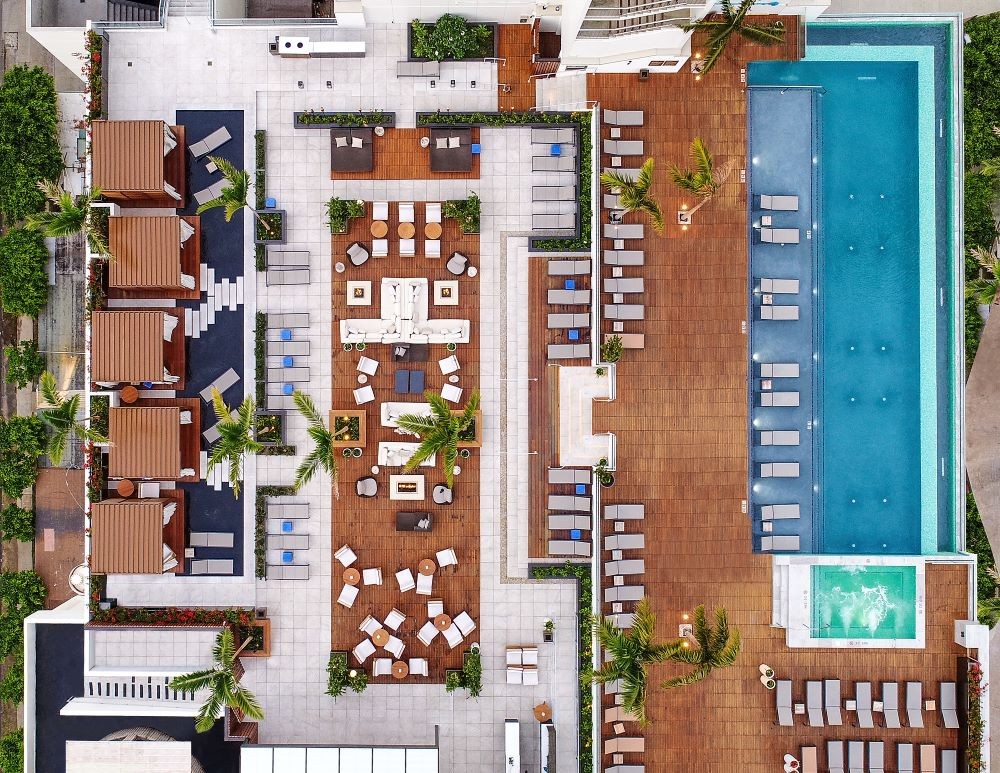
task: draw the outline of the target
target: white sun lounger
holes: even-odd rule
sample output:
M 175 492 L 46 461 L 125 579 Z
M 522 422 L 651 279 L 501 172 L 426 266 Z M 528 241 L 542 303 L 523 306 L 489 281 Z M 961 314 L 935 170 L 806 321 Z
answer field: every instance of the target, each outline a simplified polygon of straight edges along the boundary
M 760 446 L 798 446 L 800 442 L 799 431 L 795 430 L 770 430 L 770 431 L 760 431 Z
M 834 726 L 842 726 L 840 690 L 840 681 L 835 679 L 824 680 L 824 705 L 826 713 L 827 724 Z M 787 505 L 784 507 L 795 507 L 795 517 L 798 517 L 798 505 Z
M 268 395 L 266 400 L 267 410 L 280 410 L 287 411 L 294 410 L 296 406 L 292 397 L 288 395 Z
M 956 682 L 942 682 L 940 685 L 940 709 L 945 728 L 954 729 L 959 727 L 957 712 Z
M 799 477 L 799 463 L 795 462 L 775 462 L 773 463 L 762 463 L 760 466 L 760 477 L 764 478 L 775 477 Z
M 576 130 L 572 128 L 554 128 L 548 129 L 536 128 L 531 130 L 531 143 L 549 145 L 556 144 L 575 145 L 575 140 Z
M 780 392 L 760 392 L 760 407 L 795 407 L 799 405 L 799 392 L 795 391 L 784 391 Z
M 643 559 L 625 559 L 615 561 L 605 562 L 605 577 L 609 577 L 617 575 L 639 575 L 644 574 L 645 564 Z
M 644 252 L 641 250 L 604 250 L 604 264 L 611 266 L 640 266 L 644 265 Z
M 558 156 L 545 155 L 543 156 L 533 156 L 532 161 L 532 171 L 537 172 L 543 172 L 547 171 L 558 172 L 572 172 L 576 170 L 576 158 L 574 154 L 570 153 L 564 153 Z
M 630 601 L 639 601 L 645 594 L 644 585 L 636 585 L 634 586 L 624 585 L 622 586 L 614 586 L 604 589 L 604 601 L 608 603 Z
M 188 546 L 197 548 L 202 547 L 232 548 L 234 541 L 234 532 L 201 532 L 191 531 Z
M 922 697 L 922 682 L 908 682 L 906 686 L 906 697 L 907 723 L 910 728 L 923 728 L 922 711 L 923 706 Z
M 555 510 L 583 512 L 591 510 L 591 498 L 583 496 L 563 495 L 549 495 L 548 500 L 548 510 Z
M 589 531 L 591 527 L 591 521 L 589 516 L 585 515 L 576 515 L 568 513 L 557 513 L 548 515 L 548 528 L 551 530 L 569 530 L 576 529 Z
M 848 769 L 849 773 L 865 773 L 864 764 L 864 741 L 848 741 Z
M 767 304 L 759 306 L 759 315 L 761 320 L 799 320 L 799 309 L 798 305 L 774 305 Z
M 240 380 L 240 376 L 233 368 L 229 368 L 228 370 L 219 376 L 208 386 L 200 392 L 201 398 L 206 402 L 212 402 L 213 398 L 212 389 L 215 388 L 222 394 Z
M 310 253 L 306 250 L 267 250 L 267 268 L 305 268 L 309 266 L 309 259 Z
M 872 694 L 870 682 L 857 682 L 855 686 L 855 693 L 858 721 L 858 726 L 862 728 L 870 728 L 874 727 L 872 711 Z
M 643 155 L 644 151 L 644 143 L 640 140 L 617 140 L 605 139 L 603 142 L 603 153 L 618 156 L 626 156 Z
M 231 559 L 207 559 L 203 560 L 191 560 L 191 575 L 232 575 L 234 571 L 234 561 Z
M 268 269 L 266 272 L 266 286 L 299 285 L 309 284 L 310 280 L 310 273 L 308 268 L 294 268 L 290 269 Z
M 266 536 L 266 546 L 268 550 L 304 550 L 309 548 L 309 534 L 272 534 Z
M 589 541 L 575 540 L 550 540 L 548 543 L 548 554 L 555 556 L 573 556 L 590 557 L 591 554 L 590 549 L 591 544 Z
M 827 767 L 830 773 L 844 773 L 844 742 L 840 740 L 827 742 Z
M 799 279 L 761 278 L 760 283 L 762 293 L 773 294 L 799 294 Z
M 566 186 L 532 186 L 532 202 L 553 201 L 576 201 L 576 187 L 572 185 Z
M 310 369 L 307 367 L 278 367 L 267 369 L 267 383 L 287 383 L 306 382 L 310 381 Z
M 199 206 L 220 197 L 224 189 L 228 183 L 223 179 L 206 188 L 194 193 L 194 199 Z
M 941 752 L 941 773 L 957 773 L 957 750 L 943 749 Z M 881 768 L 876 772 L 873 768 L 870 773 L 882 773 Z
M 914 759 L 913 743 L 897 743 L 897 769 L 898 773 L 914 773 L 913 763 Z
M 198 158 L 217 149 L 230 140 L 231 136 L 227 128 L 223 126 L 210 134 L 202 140 L 193 143 L 189 145 L 189 149 L 195 158 Z
M 266 571 L 266 578 L 269 580 L 273 579 L 278 580 L 309 580 L 309 564 L 267 564 Z
M 800 751 L 801 765 L 802 773 L 818 773 L 817 750 L 815 746 L 803 746 Z
M 771 505 L 762 505 L 761 510 L 762 520 L 777 520 L 796 519 L 800 518 L 800 508 L 799 504 L 773 504 Z M 828 680 L 828 684 L 832 681 L 836 680 Z
M 790 195 L 766 195 L 762 194 L 760 197 L 760 209 L 779 211 L 797 211 L 799 206 L 798 196 Z
M 267 329 L 282 329 L 305 328 L 309 328 L 309 314 L 304 312 L 297 313 L 271 313 L 267 314 Z
M 285 356 L 308 356 L 310 351 L 310 341 L 268 341 L 266 353 L 268 357 Z
M 266 513 L 268 518 L 273 519 L 286 520 L 305 519 L 309 519 L 309 504 L 304 502 L 277 502 L 269 501 L 266 505 Z
M 220 423 L 221 422 L 217 422 L 202 433 L 202 434 L 206 442 L 210 444 L 214 443 L 222 436 L 218 428 Z
M 868 773 L 884 773 L 884 742 L 880 741 L 869 741 L 868 746 Z
M 591 300 L 591 294 L 590 290 L 584 289 L 576 289 L 572 290 L 562 289 L 548 289 L 547 302 L 554 305 L 582 305 L 589 304 Z
M 605 238 L 614 239 L 644 239 L 644 224 L 627 224 L 605 223 L 603 229 L 603 234 Z
M 899 713 L 899 687 L 897 682 L 884 682 L 882 685 L 882 696 L 884 723 L 886 728 L 901 728 Z
M 936 773 L 936 748 L 934 744 L 921 744 L 920 749 L 920 769 L 921 773 Z
M 818 680 L 811 680 L 806 683 L 807 689 L 807 708 L 809 725 L 813 727 L 824 727 L 824 721 L 822 707 L 822 683 Z
M 591 273 L 590 259 L 572 260 L 562 260 L 552 259 L 547 262 L 547 272 L 548 276 L 564 276 L 587 275 Z
M 547 329 L 590 328 L 590 313 L 551 313 L 547 315 Z
M 566 359 L 590 358 L 591 354 L 590 344 L 585 343 L 583 344 L 549 344 L 547 348 L 547 359 L 551 360 Z
M 602 119 L 605 124 L 615 126 L 642 126 L 644 121 L 644 111 L 640 110 L 614 111 L 608 110 L 602 110 Z
M 798 228 L 768 228 L 762 227 L 760 230 L 761 243 L 770 243 L 782 245 L 787 244 L 798 244 L 800 241 L 800 233 Z
M 640 277 L 604 278 L 604 293 L 644 293 L 644 280 Z
M 576 226 L 576 215 L 573 213 L 541 213 L 532 215 L 532 228 L 536 230 L 543 230 L 548 229 L 561 230 L 574 229 Z
M 799 376 L 799 363 L 760 363 L 760 374 L 762 378 L 791 378 Z
M 778 723 L 781 726 L 792 726 L 794 722 L 792 706 L 792 682 L 789 680 L 778 680 L 776 687 L 776 700 Z
M 645 549 L 644 534 L 615 534 L 604 537 L 604 548 L 606 551 L 631 549 Z
M 781 535 L 777 536 L 765 536 L 761 538 L 761 549 L 766 552 L 779 551 L 798 551 L 800 548 L 800 537 L 797 535 Z
M 548 483 L 553 484 L 591 484 L 592 472 L 589 468 L 570 468 L 548 468 Z
M 634 503 L 632 504 L 624 504 L 606 505 L 604 508 L 604 520 L 622 520 L 633 519 L 640 520 L 644 518 L 644 503 Z
M 640 320 L 644 319 L 644 305 L 640 304 L 604 304 L 604 315 L 606 319 L 613 320 Z

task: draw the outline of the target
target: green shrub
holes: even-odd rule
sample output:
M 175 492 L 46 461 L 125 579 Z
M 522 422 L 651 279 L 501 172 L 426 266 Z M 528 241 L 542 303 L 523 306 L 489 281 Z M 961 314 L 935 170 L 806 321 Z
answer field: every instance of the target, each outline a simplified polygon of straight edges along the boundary
M 618 362 L 623 353 L 623 344 L 621 336 L 617 335 L 613 335 L 604 342 L 601 346 L 601 358 L 604 362 L 613 363 Z
M 43 608 L 47 593 L 47 589 L 41 577 L 36 572 L 28 570 L 13 572 L 0 572 L 0 601 L 4 602 L 4 615 L 15 614 L 23 618 Z
M 267 315 L 263 312 L 257 312 L 255 322 L 255 368 L 256 390 L 256 400 L 258 405 L 265 405 L 266 399 L 266 345 Z
M 0 491 L 15 499 L 21 496 L 22 492 L 33 485 L 37 476 L 37 458 L 46 451 L 47 437 L 42 421 L 35 417 L 14 417 L 0 420 Z
M 480 648 L 474 645 L 464 657 L 462 673 L 464 686 L 469 692 L 469 696 L 474 698 L 480 696 L 482 689 L 482 668 Z
M 997 237 L 997 224 L 992 209 L 998 193 L 998 183 L 996 178 L 979 173 L 967 173 L 965 177 L 965 245 L 967 249 L 976 245 L 990 250 Z M 969 263 L 967 262 L 966 279 L 970 278 Z M 973 261 L 972 266 L 978 274 L 978 268 Z
M 473 192 L 465 199 L 446 201 L 442 208 L 442 216 L 457 220 L 464 233 L 469 234 L 479 233 L 480 229 L 481 203 L 477 193 Z
M 23 773 L 24 746 L 23 729 L 19 729 L 0 737 L 0 771 L 7 773 Z
M 411 25 L 412 57 L 419 59 L 424 58 L 439 61 L 446 59 L 480 59 L 494 56 L 493 31 L 485 25 L 471 25 L 463 17 L 453 14 L 444 14 L 432 25 L 425 25 L 418 20 L 414 20 Z
M 345 113 L 313 112 L 309 111 L 301 113 L 296 116 L 297 124 L 304 126 L 315 125 L 337 127 L 355 127 L 394 126 L 395 122 L 394 114 L 375 110 L 371 112 Z
M 328 222 L 331 233 L 346 233 L 350 219 L 363 217 L 365 213 L 364 202 L 353 199 L 345 200 L 333 196 L 327 203 L 326 209 Z
M 361 694 L 366 690 L 368 683 L 367 673 L 361 668 L 356 669 L 353 678 L 347 660 L 347 654 L 342 652 L 331 652 L 329 658 L 327 669 L 328 675 L 328 684 L 326 693 L 332 697 L 337 698 L 343 695 L 349 686 L 356 693 Z
M 1000 14 L 993 14 L 969 18 L 965 23 L 965 32 L 971 40 L 964 47 L 964 73 L 965 143 L 966 167 L 974 167 L 988 159 L 1000 157 L 1000 139 L 992 132 L 992 127 L 1000 123 L 1000 42 Z
M 46 263 L 49 257 L 41 233 L 20 228 L 13 228 L 0 238 L 0 300 L 5 311 L 12 314 L 36 317 L 47 302 L 49 290 Z
M 58 142 L 58 115 L 54 79 L 40 67 L 16 66 L 6 72 L 0 90 L 0 212 L 10 224 L 44 208 L 45 198 L 36 185 L 41 179 L 58 180 L 63 170 L 63 158 Z
M 24 672 L 23 649 L 15 652 L 7 672 L 0 681 L 0 703 L 18 705 L 23 701 L 24 685 Z
M 463 671 L 451 670 L 447 672 L 445 682 L 445 689 L 447 693 L 452 693 L 463 687 Z
M 14 504 L 10 504 L 0 512 L 0 536 L 4 539 L 12 539 L 24 542 L 30 542 L 34 540 L 35 513 L 32 511 L 21 508 Z
M 6 361 L 5 381 L 9 384 L 14 384 L 17 388 L 22 389 L 37 380 L 45 368 L 45 359 L 43 355 L 39 354 L 36 340 L 25 340 L 16 345 L 9 345 L 4 347 L 3 354 Z
M 267 498 L 277 496 L 288 496 L 295 493 L 295 488 L 288 486 L 261 486 L 256 489 L 255 510 L 255 577 L 262 579 L 266 577 L 266 533 L 267 511 Z

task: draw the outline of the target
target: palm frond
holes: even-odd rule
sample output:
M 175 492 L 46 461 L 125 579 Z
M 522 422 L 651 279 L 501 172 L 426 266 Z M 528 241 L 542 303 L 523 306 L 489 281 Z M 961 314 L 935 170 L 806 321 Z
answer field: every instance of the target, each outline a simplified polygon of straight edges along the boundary
M 56 386 L 56 381 L 54 375 L 48 371 L 44 371 L 39 380 L 39 391 L 47 405 L 51 407 L 57 407 L 62 404 L 63 399 Z
M 449 404 L 439 393 L 427 390 L 424 395 L 430 406 L 433 415 L 440 421 L 450 421 L 451 417 L 451 409 Z
M 321 465 L 321 456 L 317 449 L 313 449 L 302 461 L 297 468 L 293 485 L 296 491 L 297 491 L 307 484 L 314 476 Z
M 177 691 L 190 692 L 192 693 L 201 690 L 208 689 L 212 684 L 217 673 L 215 669 L 207 669 L 187 674 L 178 676 L 172 679 L 170 683 L 170 688 Z
M 397 417 L 396 422 L 399 427 L 422 437 L 435 429 L 438 425 L 438 421 L 435 417 L 427 415 L 408 414 Z
M 316 407 L 311 397 L 307 394 L 296 389 L 292 396 L 294 404 L 301 414 L 306 418 L 310 425 L 319 425 L 324 426 L 323 418 Z
M 701 138 L 695 137 L 692 141 L 690 147 L 690 152 L 691 158 L 697 172 L 697 176 L 707 181 L 713 180 L 713 159 L 704 142 Z
M 223 698 L 211 692 L 204 704 L 200 708 L 196 716 L 195 726 L 198 733 L 202 733 L 210 731 L 215 724 L 221 712 L 223 705 Z
M 965 291 L 966 298 L 974 299 L 978 304 L 990 306 L 996 302 L 1000 286 L 1000 282 L 995 278 L 977 278 L 966 282 Z
M 601 173 L 600 179 L 603 186 L 610 189 L 617 188 L 623 190 L 629 189 L 633 187 L 635 183 L 632 179 L 625 176 L 621 173 L 613 171 L 605 171 Z
M 651 157 L 644 162 L 639 171 L 635 183 L 635 187 L 646 195 L 652 189 L 654 168 L 654 159 Z
M 232 423 L 233 419 L 229 408 L 224 401 L 221 394 L 217 388 L 212 386 L 212 401 L 213 407 L 217 420 L 224 423 Z
M 683 675 L 666 680 L 661 684 L 661 688 L 667 690 L 683 686 L 691 685 L 703 680 L 710 674 L 711 668 L 707 666 L 701 665 Z
M 220 206 L 223 206 L 227 203 L 223 197 L 219 197 L 208 201 L 198 206 L 196 210 L 196 214 L 202 214 L 207 211 Z
M 762 46 L 770 46 L 775 45 L 783 41 L 785 32 L 784 28 L 773 23 L 767 25 L 745 24 L 737 29 L 736 32 L 752 42 Z

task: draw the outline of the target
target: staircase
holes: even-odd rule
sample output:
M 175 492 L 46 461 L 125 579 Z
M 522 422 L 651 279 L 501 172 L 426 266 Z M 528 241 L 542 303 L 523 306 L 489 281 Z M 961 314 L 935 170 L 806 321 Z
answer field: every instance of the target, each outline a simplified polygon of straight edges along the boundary
M 774 561 L 772 565 L 772 627 L 788 628 L 789 600 L 789 575 L 790 567 L 788 563 Z
M 236 311 L 244 301 L 244 277 L 238 277 L 234 280 L 225 277 L 216 283 L 214 270 L 203 263 L 200 267 L 200 290 L 207 294 L 205 301 L 200 303 L 197 309 L 184 308 L 184 332 L 187 337 L 200 338 L 201 333 L 207 331 L 208 327 L 215 322 L 216 313 L 223 310 Z
M 211 0 L 170 0 L 168 13 L 172 16 L 201 17 L 209 17 L 211 14 Z
M 159 22 L 159 14 L 158 5 L 149 5 L 133 0 L 108 0 L 106 10 L 106 21 L 119 22 Z
M 679 26 L 691 22 L 694 5 L 688 0 L 593 0 L 578 33 L 578 38 L 607 38 L 649 31 L 668 26 Z
M 107 677 L 86 677 L 84 687 L 84 697 L 90 699 L 104 699 L 110 701 L 143 701 L 157 703 L 186 704 L 199 705 L 200 702 L 195 693 L 179 692 L 169 687 L 170 677 L 135 677 L 122 676 L 117 678 Z

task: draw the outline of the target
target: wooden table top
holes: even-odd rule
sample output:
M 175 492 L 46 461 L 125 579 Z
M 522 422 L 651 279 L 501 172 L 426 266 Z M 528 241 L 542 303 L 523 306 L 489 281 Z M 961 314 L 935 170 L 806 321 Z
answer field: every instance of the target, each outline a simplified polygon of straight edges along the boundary
M 123 403 L 130 404 L 135 402 L 138 398 L 138 391 L 136 387 L 132 385 L 128 385 L 121 389 L 120 398 Z
M 378 646 L 384 646 L 389 640 L 389 633 L 384 628 L 380 628 L 372 634 L 372 641 Z
M 377 220 L 372 222 L 370 229 L 371 235 L 375 238 L 381 238 L 385 237 L 388 231 L 388 225 L 385 221 Z
M 434 619 L 434 623 L 435 627 L 442 631 L 448 629 L 452 623 L 452 619 L 446 614 L 439 614 Z
M 407 239 L 412 238 L 415 234 L 415 227 L 413 223 L 404 223 L 399 223 L 398 230 L 398 234 L 400 238 Z
M 357 569 L 349 568 L 344 570 L 343 577 L 344 582 L 349 585 L 356 586 L 360 581 L 361 577 L 360 573 Z
M 117 482 L 116 489 L 117 493 L 122 497 L 129 497 L 135 492 L 135 486 L 132 480 L 124 479 Z
M 544 722 L 550 720 L 552 716 L 551 708 L 546 701 L 534 707 L 533 713 L 536 719 L 540 722 Z
M 424 558 L 419 562 L 418 569 L 419 574 L 427 576 L 433 575 L 437 567 L 434 561 L 428 558 Z
M 425 236 L 429 239 L 439 239 L 443 231 L 441 223 L 431 222 L 425 224 L 425 230 L 424 228 Z
M 409 673 L 408 663 L 401 661 L 395 661 L 392 666 L 392 674 L 395 679 L 404 679 Z

